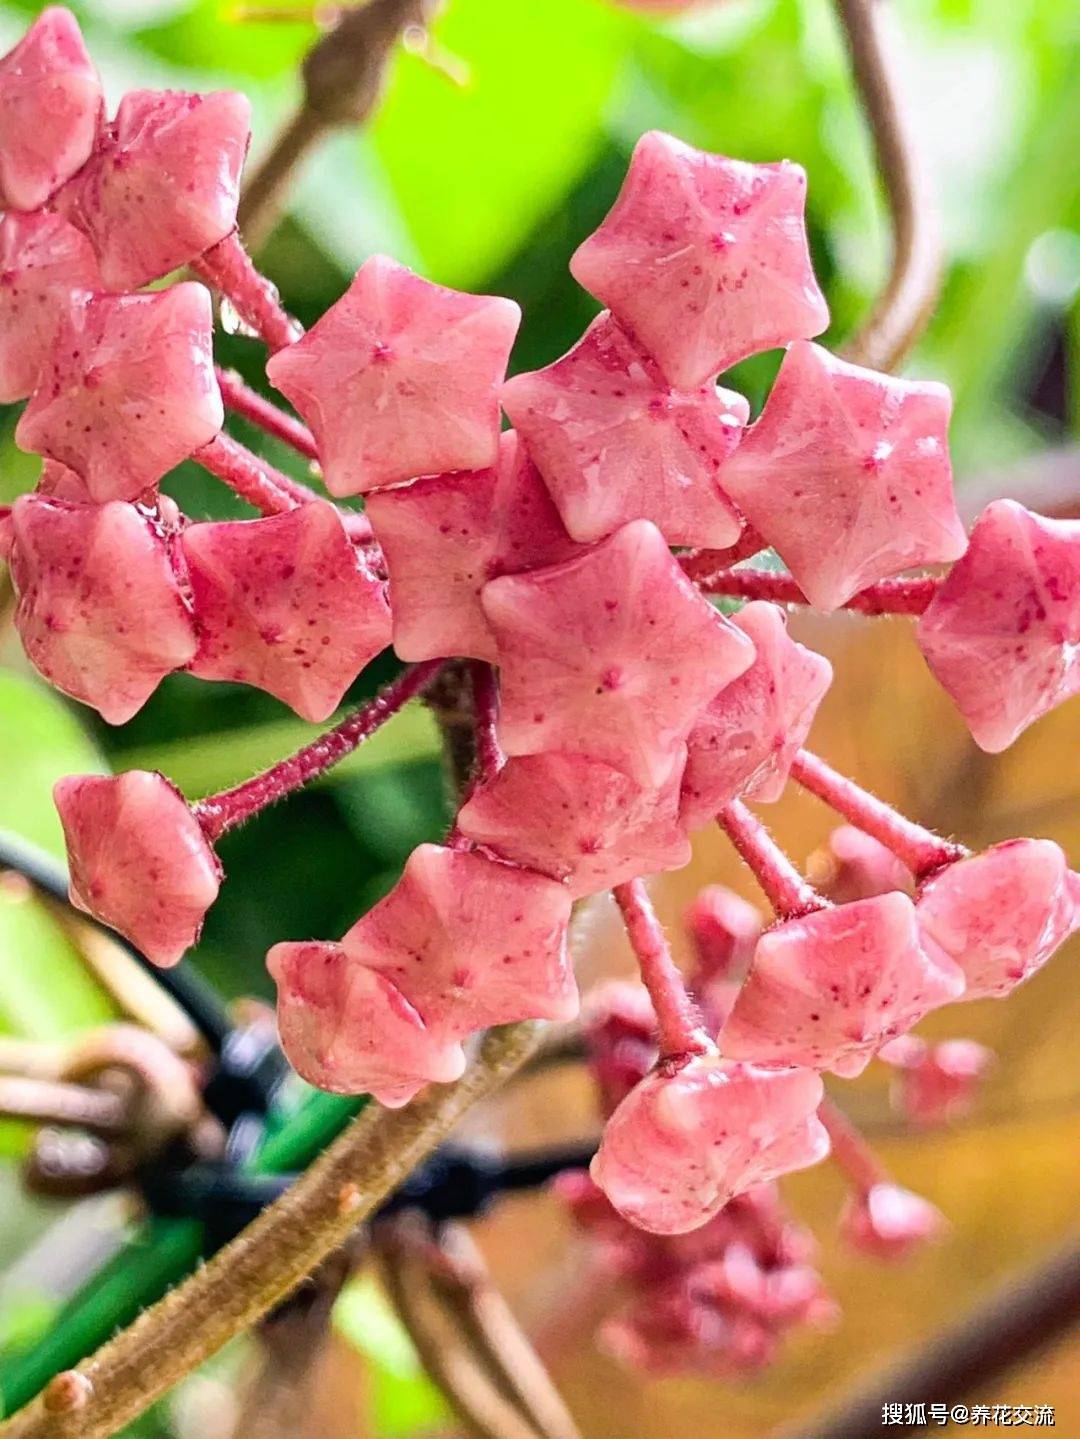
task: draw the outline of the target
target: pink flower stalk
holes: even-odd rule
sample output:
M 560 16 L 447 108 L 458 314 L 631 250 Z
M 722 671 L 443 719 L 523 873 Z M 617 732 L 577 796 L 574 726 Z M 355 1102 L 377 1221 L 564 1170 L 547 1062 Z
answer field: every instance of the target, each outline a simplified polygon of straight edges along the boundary
M 595 542 L 636 518 L 652 520 L 671 544 L 729 546 L 738 538 L 743 523 L 721 488 L 723 463 L 738 443 L 750 409 L 743 397 L 709 383 L 685 392 L 670 388 L 651 359 L 634 343 L 607 312 L 596 319 L 571 351 L 543 370 L 514 376 L 502 389 L 503 406 L 539 468 L 570 534 L 579 541 Z
M 433 1032 L 390 980 L 349 954 L 341 944 L 313 941 L 277 944 L 268 952 L 267 966 L 278 987 L 278 1027 L 281 1044 L 294 1069 L 309 1082 L 328 1092 L 351 1094 L 369 1092 L 386 1107 L 404 1106 L 428 1082 L 450 1083 L 459 1078 L 467 1060 L 459 1042 Z
M 724 1052 L 731 1057 L 757 1063 L 806 1065 L 850 1078 L 859 1075 L 883 1044 L 910 1029 L 931 1010 L 962 997 L 965 977 L 943 952 L 924 949 L 913 903 L 904 894 L 894 893 L 826 909 L 779 923 L 760 937 L 748 979 L 737 999 L 720 1039 Z
M 692 945 L 695 963 L 689 979 L 690 988 L 701 1005 L 713 1033 L 720 1031 L 726 1022 L 748 972 L 762 928 L 761 916 L 756 908 L 722 885 L 710 885 L 701 891 L 686 912 L 684 922 Z
M 784 613 L 771 603 L 751 602 L 731 620 L 754 644 L 755 661 L 742 675 L 721 689 L 704 711 L 689 735 L 687 764 L 683 782 L 682 817 L 688 828 L 695 829 L 711 820 L 722 807 L 738 796 L 771 802 L 781 797 L 792 761 L 809 732 L 819 705 L 833 679 L 830 661 L 790 639 Z
M 636 879 L 614 888 L 613 896 L 621 912 L 628 938 L 656 1016 L 660 1056 L 665 1073 L 682 1065 L 690 1055 L 715 1054 L 715 1048 L 703 1030 L 701 1013 L 687 991 L 685 983 L 671 953 L 666 936 L 642 880 Z
M 691 390 L 750 354 L 822 332 L 828 323 L 828 309 L 814 278 L 804 227 L 806 173 L 795 164 L 752 165 L 697 150 L 655 130 L 639 139 L 620 195 L 601 227 L 578 248 L 570 262 L 573 276 L 602 302 L 655 359 L 671 385 Z
M 265 519 L 189 525 L 180 540 L 188 569 L 200 644 L 189 668 L 199 678 L 249 683 L 276 696 L 310 722 L 322 722 L 336 709 L 351 682 L 389 642 L 391 622 L 384 584 L 370 573 L 348 537 L 338 510 L 326 501 L 316 501 Z
M 866 1190 L 853 1193 L 842 1210 L 839 1225 L 841 1235 L 852 1248 L 881 1260 L 899 1260 L 907 1258 L 943 1236 L 948 1228 L 947 1221 L 939 1209 L 921 1196 L 890 1182 L 881 1182 Z
M 509 299 L 468 295 L 431 283 L 384 256 L 374 256 L 361 267 L 346 294 L 298 341 L 274 355 L 266 367 L 270 380 L 293 404 L 315 434 L 327 489 L 335 496 L 356 494 L 416 476 L 489 467 L 498 461 L 499 393 L 520 316 L 519 307 Z
M 948 866 L 922 887 L 917 900 L 917 917 L 926 945 L 948 956 L 963 972 L 967 983 L 965 998 L 1004 997 L 1039 970 L 1066 939 L 1080 928 L 1080 877 L 1069 870 L 1061 847 L 1048 840 L 1014 839 Z
M 681 868 L 690 860 L 691 848 L 679 818 L 680 764 L 659 788 L 643 786 L 607 764 L 575 753 L 547 753 L 511 758 L 493 780 L 475 791 L 457 816 L 461 834 L 503 858 L 563 881 L 573 899 L 611 888 L 637 876 Z
M 642 785 L 660 786 L 671 774 L 690 730 L 707 701 L 751 664 L 754 652 L 750 640 L 714 612 L 682 574 L 658 530 L 647 521 L 629 524 L 582 556 L 526 574 L 497 578 L 482 589 L 482 605 L 496 638 L 504 702 L 499 736 L 508 755 L 534 754 L 554 750 L 575 752 L 618 768 Z
M 187 665 L 197 651 L 193 618 L 170 555 L 168 516 L 118 501 L 95 507 L 31 494 L 18 497 L 12 511 L 13 543 L 11 574 L 18 601 L 14 620 L 29 659 L 49 681 L 66 694 L 95 708 L 110 724 L 120 724 L 134 716 L 166 675 Z
M 657 1068 L 626 1097 L 608 1122 L 590 1173 L 618 1211 L 634 1224 L 657 1234 L 676 1234 L 695 1229 L 717 1214 L 730 1199 L 755 1185 L 818 1162 L 828 1153 L 828 1138 L 815 1114 L 823 1093 L 820 1077 L 808 1069 L 762 1069 L 706 1055 L 695 1057 L 671 1075 Z
M 32 211 L 45 204 L 62 184 L 82 166 L 91 152 L 102 114 L 101 82 L 86 50 L 76 19 L 63 7 L 44 8 L 16 46 L 0 59 L 0 205 L 6 210 Z
M 168 471 L 215 435 L 223 423 L 223 409 L 213 370 L 211 346 L 212 317 L 209 293 L 200 285 L 188 281 L 154 293 L 77 299 L 67 310 L 39 383 L 17 424 L 16 440 L 21 448 L 43 454 L 77 472 L 95 502 L 136 499 Z
M 413 851 L 395 888 L 348 931 L 341 943 L 349 955 L 394 983 L 437 1036 L 457 1041 L 490 1026 L 534 1017 L 567 1022 L 578 1013 L 578 996 L 565 944 L 571 902 L 564 887 L 541 875 L 470 852 L 426 844 Z
M 250 138 L 250 104 L 243 95 L 230 91 L 195 94 L 138 90 L 123 96 L 114 121 L 102 131 L 90 160 L 57 197 L 58 208 L 88 236 L 98 256 L 104 281 L 111 290 L 134 290 L 193 261 L 235 228 L 241 172 Z
M 894 1041 L 880 1052 L 879 1057 L 895 1069 L 890 1089 L 890 1101 L 895 1111 L 917 1126 L 927 1128 L 957 1121 L 969 1114 L 996 1059 L 994 1052 L 975 1040 L 960 1038 L 928 1043 L 909 1035 Z
M 868 585 L 911 567 L 959 559 L 968 543 L 955 506 L 947 434 L 951 400 L 947 387 L 934 382 L 900 380 L 841 361 L 819 346 L 800 341 L 790 346 L 763 412 L 725 468 L 724 487 L 751 524 L 773 543 L 812 605 L 824 611 L 836 609 Z
M 49 213 L 21 214 L 13 212 L 0 219 L 0 403 L 11 403 L 29 397 L 49 356 L 60 319 L 75 292 L 87 292 L 102 288 L 96 260 L 85 237 L 60 217 Z
M 73 776 L 58 781 L 53 794 L 64 830 L 70 866 L 72 902 L 130 939 L 148 957 L 161 966 L 174 965 L 198 940 L 205 912 L 216 898 L 222 877 L 219 863 L 183 796 L 163 775 L 134 770 L 117 776 Z
M 812 854 L 807 864 L 807 874 L 814 886 L 835 905 L 896 891 L 914 894 L 914 879 L 910 870 L 881 842 L 854 825 L 842 825 L 831 832 L 826 845 Z
M 570 539 L 536 470 L 514 432 L 501 435 L 497 463 L 488 469 L 429 476 L 409 484 L 370 494 L 365 506 L 384 556 L 389 576 L 396 653 L 408 661 L 456 655 L 495 660 L 495 641 L 480 601 L 480 591 L 489 580 L 505 574 L 516 574 L 570 558 L 584 549 Z
M 918 641 L 931 671 L 954 700 L 978 745 L 992 754 L 1006 749 L 1031 723 L 1080 691 L 1080 520 L 1051 520 L 1032 513 L 1013 500 L 1000 500 L 986 507 L 973 528 L 968 551 L 949 574 L 918 624 Z

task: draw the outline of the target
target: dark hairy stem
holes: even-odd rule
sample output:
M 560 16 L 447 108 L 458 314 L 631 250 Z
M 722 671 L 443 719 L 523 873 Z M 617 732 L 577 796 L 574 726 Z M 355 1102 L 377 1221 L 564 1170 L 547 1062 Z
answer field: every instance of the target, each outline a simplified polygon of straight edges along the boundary
M 834 0 L 848 51 L 854 80 L 871 133 L 877 167 L 885 193 L 892 236 L 892 258 L 885 285 L 867 318 L 849 339 L 843 351 L 849 360 L 887 371 L 898 367 L 924 331 L 939 292 L 942 262 L 935 203 L 923 175 L 896 67 L 888 0 Z
M 287 121 L 266 156 L 248 178 L 238 211 L 239 228 L 249 246 L 257 249 L 275 227 L 300 166 L 334 129 L 364 124 L 378 104 L 389 59 L 402 33 L 411 26 L 423 26 L 431 17 L 434 7 L 432 0 L 371 0 L 362 6 L 343 9 L 338 20 L 310 51 L 302 66 L 303 96 L 298 108 Z
M 277 1304 L 395 1190 L 473 1105 L 493 1092 L 531 1057 L 539 1040 L 542 1026 L 526 1022 L 489 1031 L 461 1080 L 450 1086 L 434 1086 L 405 1109 L 387 1110 L 370 1104 L 277 1202 L 271 1205 L 235 1240 L 76 1369 L 57 1376 L 39 1397 L 0 1428 L 3 1439 L 56 1439 L 75 1433 L 82 1439 L 109 1439 L 236 1335 L 247 1330 Z

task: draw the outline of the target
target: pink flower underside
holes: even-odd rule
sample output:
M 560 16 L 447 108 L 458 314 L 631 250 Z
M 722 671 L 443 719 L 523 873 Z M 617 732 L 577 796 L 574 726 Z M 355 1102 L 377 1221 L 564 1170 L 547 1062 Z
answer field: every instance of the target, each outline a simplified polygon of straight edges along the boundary
M 513 377 L 503 388 L 503 406 L 541 472 L 570 535 L 587 543 L 603 538 L 631 520 L 647 519 L 656 524 L 670 544 L 727 547 L 738 538 L 743 523 L 722 489 L 723 464 L 738 443 L 749 412 L 743 397 L 708 384 L 688 393 L 670 388 L 652 362 L 606 312 L 593 322 L 573 350 L 545 369 Z
M 689 731 L 708 700 L 750 666 L 754 649 L 743 633 L 717 615 L 683 575 L 658 529 L 644 520 L 626 526 L 582 556 L 532 573 L 495 579 L 482 590 L 482 605 L 496 638 L 502 689 L 501 742 L 508 755 L 522 755 L 558 751 L 581 754 L 621 770 L 642 785 L 658 787 L 670 776 Z
M 71 468 L 82 478 L 94 502 L 136 499 L 173 467 L 215 436 L 223 421 L 223 408 L 213 369 L 210 294 L 199 284 L 186 282 L 155 293 L 78 299 L 67 311 L 39 383 L 17 425 L 16 440 L 22 449 L 38 452 Z
M 614 1205 L 629 1221 L 653 1232 L 676 1234 L 697 1228 L 717 1213 L 732 1197 L 754 1185 L 820 1161 L 828 1151 L 828 1138 L 815 1113 L 823 1093 L 820 1077 L 808 1070 L 762 1070 L 709 1056 L 694 1059 L 671 1077 L 655 1070 L 632 1091 L 609 1120 L 590 1172 Z
M 390 578 L 395 651 L 409 662 L 458 655 L 494 661 L 496 646 L 480 602 L 480 591 L 488 580 L 570 558 L 584 549 L 569 538 L 538 474 L 513 432 L 501 435 L 497 464 L 493 468 L 431 476 L 368 496 L 365 509 L 382 549 Z
M 53 791 L 67 841 L 73 903 L 121 932 L 157 964 L 174 965 L 197 941 L 205 912 L 216 898 L 221 878 L 220 866 L 182 795 L 160 774 L 131 770 L 118 776 L 75 776 L 60 780 Z
M 283 514 L 257 520 L 191 525 L 183 533 L 182 544 L 189 572 L 200 645 L 190 668 L 198 678 L 244 682 L 272 693 L 309 721 L 321 722 L 330 716 L 357 675 L 389 642 L 391 621 L 384 585 L 365 569 L 334 505 L 317 500 Z
M 724 1052 L 731 1057 L 754 1062 L 805 1065 L 851 1078 L 860 1073 L 881 1046 L 909 1029 L 932 1010 L 960 997 L 964 989 L 963 975 L 946 955 L 935 949 L 929 954 L 921 945 L 914 906 L 905 895 L 894 893 L 832 908 L 778 924 L 765 932 L 758 944 L 751 970 L 720 1039 Z
M 691 390 L 750 354 L 820 333 L 828 323 L 828 310 L 813 275 L 804 226 L 805 172 L 794 164 L 753 165 L 702 152 L 660 132 L 649 132 L 638 142 L 620 195 L 601 227 L 578 248 L 571 261 L 571 271 L 649 352 L 673 385 Z
M 691 730 L 688 742 L 688 759 L 683 781 L 682 822 L 693 830 L 712 820 L 723 806 L 738 797 L 772 803 L 783 793 L 794 756 L 807 738 L 819 705 L 833 679 L 830 661 L 790 639 L 783 611 L 775 605 L 754 600 L 731 620 L 755 646 L 755 660 L 748 670 L 718 692 Z
M 982 853 L 948 866 L 924 886 L 917 899 L 917 914 L 922 935 L 962 969 L 967 983 L 965 998 L 1004 997 L 1043 966 L 1058 947 L 1080 927 L 1080 882 L 1069 870 L 1061 847 L 1048 840 L 1015 839 L 994 846 Z
M 47 360 L 63 313 L 71 302 L 72 292 L 88 292 L 102 288 L 96 259 L 86 237 L 59 216 L 49 213 L 22 214 L 11 212 L 0 219 L 0 403 L 13 403 L 30 395 Z
M 1035 720 L 1080 691 L 1080 520 L 1052 520 L 1036 515 L 1010 499 L 988 505 L 973 528 L 968 551 L 953 568 L 918 624 L 918 641 L 932 672 L 954 700 L 978 745 L 992 754 L 1004 750 Z
M 40 14 L 16 47 L 0 60 L 0 204 L 5 210 L 37 210 L 82 165 L 90 154 L 100 121 L 102 106 L 101 83 L 85 48 L 78 25 L 69 12 L 60 7 L 49 7 Z
M 947 387 L 934 382 L 901 380 L 843 362 L 816 345 L 801 341 L 790 346 L 760 419 L 749 430 L 724 471 L 724 486 L 751 525 L 770 539 L 814 607 L 832 611 L 868 585 L 911 567 L 956 560 L 964 553 L 967 539 L 955 507 L 947 433 L 951 402 Z
M 34 495 L 19 497 L 13 508 L 14 546 L 11 571 L 18 600 L 15 621 L 28 657 L 48 680 L 65 693 L 97 709 L 110 724 L 122 724 L 139 710 L 166 674 L 186 665 L 196 653 L 195 629 L 170 559 L 162 525 L 146 510 L 118 501 L 92 507 Z
M 572 899 L 605 890 L 639 876 L 682 868 L 690 859 L 691 847 L 679 820 L 678 800 L 682 766 L 677 761 L 669 779 L 657 789 L 644 787 L 607 764 L 575 754 L 550 753 L 509 759 L 496 777 L 473 794 L 457 816 L 460 833 L 507 859 L 565 882 Z
M 88 236 L 98 256 L 104 281 L 111 290 L 133 290 L 192 261 L 235 229 L 241 172 L 250 138 L 250 105 L 245 96 L 228 90 L 203 94 L 140 90 L 123 96 L 114 121 L 102 131 L 90 161 L 57 196 L 57 207 Z
M 266 365 L 269 379 L 294 405 L 316 435 L 326 485 L 332 495 L 351 495 L 418 476 L 484 468 L 497 463 L 499 426 L 499 391 L 520 318 L 520 308 L 509 299 L 469 295 L 433 284 L 383 256 L 374 256 L 361 267 L 346 294 L 317 321 L 302 339 L 275 354 Z
M 816 888 L 834 903 L 841 904 L 854 900 L 871 898 L 894 891 L 913 893 L 915 881 L 909 869 L 885 846 L 868 834 L 852 825 L 841 825 L 831 833 L 826 847 L 813 857 L 814 869 L 809 876 Z

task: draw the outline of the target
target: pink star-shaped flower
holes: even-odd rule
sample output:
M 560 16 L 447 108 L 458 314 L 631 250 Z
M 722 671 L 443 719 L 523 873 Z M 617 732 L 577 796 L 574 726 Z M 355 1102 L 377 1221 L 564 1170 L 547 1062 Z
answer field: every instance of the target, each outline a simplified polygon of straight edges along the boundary
M 392 982 L 351 957 L 340 944 L 314 941 L 276 944 L 267 957 L 267 966 L 278 987 L 278 1027 L 282 1046 L 293 1068 L 308 1082 L 327 1092 L 350 1094 L 369 1093 L 388 1108 L 404 1105 L 428 1082 L 452 1082 L 461 1076 L 467 1060 L 459 1043 L 435 1036 Z
M 57 215 L 46 213 L 27 214 L 9 213 L 0 220 L 0 403 L 11 403 L 25 398 L 32 392 L 51 349 L 59 321 L 74 291 L 86 292 L 101 288 L 96 259 L 85 236 Z
M 114 121 L 103 132 L 89 162 L 58 196 L 59 208 L 88 235 L 98 255 L 104 280 L 111 290 L 133 290 L 193 261 L 235 228 L 240 179 L 250 137 L 250 104 L 243 95 L 228 90 L 203 94 L 139 90 L 123 96 Z
M 294 405 L 316 434 L 326 486 L 333 495 L 351 495 L 422 475 L 492 467 L 498 459 L 499 390 L 520 319 L 520 307 L 506 298 L 468 295 L 430 282 L 379 254 L 362 265 L 348 291 L 315 324 L 302 339 L 273 355 L 266 368 L 271 381 Z
M 211 303 L 207 289 L 189 281 L 158 292 L 80 300 L 68 307 L 38 384 L 15 429 L 19 447 L 45 455 L 71 468 L 83 479 L 94 502 L 136 498 L 217 433 L 223 423 L 223 407 L 213 369 Z
M 957 705 L 978 745 L 994 754 L 1007 748 L 1032 722 L 1080 691 L 1080 520 L 1051 520 L 1035 514 L 1011 499 L 991 503 L 973 527 L 968 551 L 951 571 L 918 623 L 918 642 L 933 673 Z
M 808 876 L 815 888 L 836 904 L 869 898 L 895 891 L 912 893 L 915 887 L 912 873 L 896 856 L 879 841 L 852 825 L 842 825 L 832 831 L 825 847 L 813 855 L 808 866 Z
M 606 1125 L 599 1151 L 590 1165 L 592 1176 L 618 1211 L 633 1224 L 658 1234 L 680 1234 L 703 1225 L 734 1197 L 756 1184 L 817 1163 L 828 1153 L 829 1139 L 815 1113 L 824 1094 L 820 1076 L 807 1069 L 762 1069 L 709 1056 L 696 1057 L 672 1075 L 661 1067 L 650 1074 L 624 1099 Z
M 652 520 L 671 544 L 727 547 L 738 537 L 743 523 L 719 485 L 723 463 L 738 443 L 750 409 L 743 397 L 708 384 L 683 393 L 668 386 L 653 363 L 607 313 L 597 318 L 572 350 L 544 370 L 517 375 L 503 386 L 503 405 L 539 468 L 569 532 L 577 539 L 592 543 L 635 518 Z
M 686 911 L 684 923 L 692 948 L 695 963 L 689 979 L 689 985 L 701 1007 L 710 1031 L 715 1034 L 724 1026 L 748 972 L 762 927 L 761 916 L 755 907 L 722 885 L 710 885 L 703 889 Z
M 900 1037 L 880 1052 L 879 1057 L 895 1068 L 890 1087 L 890 1102 L 894 1110 L 912 1123 L 924 1127 L 932 1127 L 955 1121 L 969 1113 L 996 1059 L 994 1052 L 976 1041 L 962 1038 L 949 1039 L 931 1044 L 908 1035 Z
M 13 510 L 12 578 L 18 599 L 15 621 L 28 657 L 52 685 L 96 709 L 111 724 L 122 724 L 138 711 L 166 675 L 190 662 L 196 647 L 194 625 L 170 558 L 166 536 L 158 519 L 139 507 L 120 502 L 88 507 L 34 495 L 17 498 Z
M 880 1047 L 917 1023 L 928 1012 L 962 996 L 964 976 L 945 954 L 922 948 L 914 906 L 908 896 L 894 893 L 815 912 L 781 923 L 766 931 L 758 943 L 750 973 L 721 1036 L 724 1052 L 731 1057 L 766 1064 L 804 1064 L 849 1078 L 860 1074 Z
M 86 161 L 98 130 L 102 107 L 101 85 L 73 15 L 63 7 L 49 7 L 40 14 L 18 44 L 0 59 L 0 204 L 6 209 L 31 211 L 40 207 Z
M 834 610 L 865 586 L 907 568 L 958 559 L 966 547 L 966 536 L 955 507 L 947 433 L 951 404 L 948 388 L 936 382 L 901 380 L 841 361 L 819 346 L 801 341 L 790 346 L 764 409 L 725 468 L 725 488 L 750 522 L 779 552 L 812 605 L 823 610 Z
M 940 1210 L 923 1197 L 884 1180 L 864 1192 L 853 1195 L 842 1212 L 839 1223 L 840 1233 L 847 1243 L 860 1252 L 885 1260 L 902 1259 L 943 1236 L 948 1226 Z
M 403 660 L 413 661 L 452 656 L 467 656 L 494 661 L 496 646 L 480 602 L 480 591 L 490 579 L 567 559 L 583 548 L 569 538 L 539 475 L 513 431 L 501 436 L 498 463 L 492 468 L 430 476 L 406 485 L 370 494 L 365 507 L 383 551 L 389 575 L 395 650 Z
M 804 224 L 806 177 L 801 167 L 790 163 L 754 165 L 697 150 L 661 132 L 649 132 L 637 143 L 621 193 L 602 226 L 577 249 L 570 263 L 574 278 L 596 296 L 650 353 L 673 385 L 690 390 L 749 355 L 822 332 L 828 324 L 828 308 L 814 278 Z
M 82 775 L 62 778 L 54 788 L 54 798 L 64 830 L 70 869 L 70 893 L 73 904 L 123 934 L 157 965 L 170 966 L 198 941 L 205 913 L 217 897 L 222 869 L 182 794 L 160 773 L 134 770 L 115 776 Z
M 966 998 L 1003 997 L 1036 972 L 1080 925 L 1080 877 L 1071 873 L 1061 848 L 1049 840 L 1015 839 L 994 846 L 984 852 L 950 865 L 924 884 L 916 903 L 921 932 L 960 967 L 967 980 Z
M 308 721 L 322 722 L 334 711 L 348 687 L 370 660 L 390 643 L 390 611 L 383 584 L 367 570 L 346 533 L 339 511 L 328 502 L 314 501 L 283 514 L 255 520 L 190 525 L 181 535 L 189 572 L 200 645 L 190 668 L 198 678 L 249 683 L 278 697 Z
M 713 610 L 681 572 L 660 532 L 646 520 L 627 525 L 580 557 L 525 574 L 499 578 L 486 585 L 480 598 L 497 642 L 502 689 L 501 742 L 507 754 L 520 755 L 556 750 L 578 753 L 617 767 L 641 785 L 657 787 L 668 778 L 691 728 L 707 701 L 750 666 L 754 646 Z
M 712 820 L 723 806 L 738 796 L 775 802 L 784 790 L 792 761 L 808 735 L 818 707 L 833 678 L 829 660 L 790 639 L 784 612 L 771 603 L 756 601 L 745 606 L 731 621 L 753 642 L 755 661 L 742 675 L 717 693 L 692 729 L 688 742 L 689 755 L 683 783 L 682 818 L 691 830 Z
M 414 850 L 393 890 L 350 929 L 341 942 L 351 957 L 394 983 L 439 1040 L 460 1040 L 488 1026 L 535 1018 L 566 1021 L 576 1017 L 578 995 L 567 953 L 566 934 L 571 902 L 566 889 L 549 878 L 469 852 L 425 844 Z
M 457 815 L 459 832 L 505 858 L 565 882 L 573 899 L 606 889 L 636 877 L 684 867 L 692 852 L 679 818 L 680 764 L 659 789 L 643 787 L 613 767 L 577 754 L 547 753 L 509 759 L 497 776 L 475 792 Z

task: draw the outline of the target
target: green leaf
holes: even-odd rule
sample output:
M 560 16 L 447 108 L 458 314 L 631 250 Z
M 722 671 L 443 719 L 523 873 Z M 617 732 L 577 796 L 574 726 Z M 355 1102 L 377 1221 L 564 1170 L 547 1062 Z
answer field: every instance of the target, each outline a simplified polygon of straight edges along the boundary
M 46 1041 L 60 1039 L 83 1028 L 108 1022 L 116 1014 L 107 997 L 86 968 L 77 951 L 46 907 L 25 892 L 0 890 L 0 951 L 4 958 L 0 970 L 0 1031 Z
M 367 1361 L 371 1379 L 372 1419 L 377 1433 L 391 1439 L 439 1424 L 450 1416 L 442 1394 L 425 1375 L 411 1340 L 373 1277 L 364 1276 L 347 1284 L 336 1303 L 333 1318 L 335 1327 Z
M 402 57 L 374 128 L 374 143 L 425 267 L 440 281 L 463 287 L 473 286 L 512 256 L 536 224 L 569 190 L 602 145 L 604 116 L 636 21 L 600 0 L 547 0 L 543 3 L 476 3 L 450 5 L 436 32 L 439 44 L 459 58 L 468 69 L 468 80 L 461 89 L 414 57 Z

